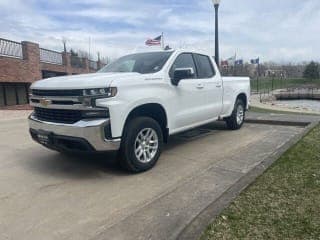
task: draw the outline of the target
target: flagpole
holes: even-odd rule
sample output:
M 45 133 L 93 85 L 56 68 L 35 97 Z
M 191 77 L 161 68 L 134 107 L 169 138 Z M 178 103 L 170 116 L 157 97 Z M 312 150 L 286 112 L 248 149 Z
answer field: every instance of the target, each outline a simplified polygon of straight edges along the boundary
M 233 71 L 233 75 L 235 75 L 236 62 L 237 58 L 237 53 L 235 50 L 234 60 Z
M 258 72 L 257 83 L 258 93 L 260 90 L 260 58 L 257 59 L 259 59 L 258 62 Z M 260 95 L 260 102 L 262 102 L 261 96 L 261 92 Z
M 163 51 L 164 49 L 164 34 L 163 31 L 161 36 L 163 36 L 161 38 L 161 43 Z

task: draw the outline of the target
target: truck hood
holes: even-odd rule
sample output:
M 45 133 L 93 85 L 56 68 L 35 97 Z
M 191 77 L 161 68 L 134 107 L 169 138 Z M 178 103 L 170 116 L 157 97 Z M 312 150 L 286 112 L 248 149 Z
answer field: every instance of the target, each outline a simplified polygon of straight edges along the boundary
M 50 78 L 38 81 L 32 84 L 31 89 L 55 89 L 57 90 L 62 89 L 76 89 L 99 88 L 109 87 L 114 80 L 133 80 L 144 79 L 149 75 L 144 75 L 137 73 L 96 73 L 94 74 L 70 75 L 66 76 Z

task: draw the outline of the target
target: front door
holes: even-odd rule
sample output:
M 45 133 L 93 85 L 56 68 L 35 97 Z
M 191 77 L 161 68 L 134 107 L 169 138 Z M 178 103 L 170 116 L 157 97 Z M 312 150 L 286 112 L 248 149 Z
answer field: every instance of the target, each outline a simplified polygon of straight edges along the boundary
M 193 78 L 188 79 L 184 79 L 179 82 L 178 86 L 172 86 L 173 91 L 174 91 L 171 108 L 174 116 L 174 129 L 178 131 L 187 128 L 204 121 L 207 119 L 208 113 L 206 109 L 207 102 L 206 95 L 205 83 L 204 79 L 198 79 L 196 67 L 192 53 L 181 53 L 176 59 L 170 70 L 170 76 L 172 79 L 175 69 L 180 68 L 190 68 L 193 70 L 194 74 Z

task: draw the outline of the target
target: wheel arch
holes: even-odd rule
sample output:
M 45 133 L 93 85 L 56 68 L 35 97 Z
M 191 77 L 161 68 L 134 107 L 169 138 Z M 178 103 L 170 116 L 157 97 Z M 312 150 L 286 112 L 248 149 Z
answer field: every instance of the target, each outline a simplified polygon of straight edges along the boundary
M 245 108 L 248 109 L 248 98 L 246 94 L 242 92 L 243 93 L 239 93 L 236 98 L 235 102 L 239 99 L 243 101 L 245 105 Z
M 169 134 L 168 123 L 167 113 L 165 109 L 161 104 L 157 103 L 146 103 L 141 105 L 140 105 L 131 110 L 126 119 L 125 122 L 123 130 L 123 135 L 127 125 L 130 120 L 137 117 L 149 117 L 153 119 L 158 122 L 162 130 L 164 139 L 164 142 L 167 142 Z

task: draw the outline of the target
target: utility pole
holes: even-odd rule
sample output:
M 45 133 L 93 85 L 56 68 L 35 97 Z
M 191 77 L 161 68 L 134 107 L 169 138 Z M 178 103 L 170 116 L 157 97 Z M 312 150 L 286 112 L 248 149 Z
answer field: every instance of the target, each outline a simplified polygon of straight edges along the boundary
M 219 69 L 220 64 L 219 63 L 219 31 L 219 26 L 218 13 L 220 2 L 220 0 L 212 0 L 213 4 L 214 4 L 215 12 L 215 61 Z

